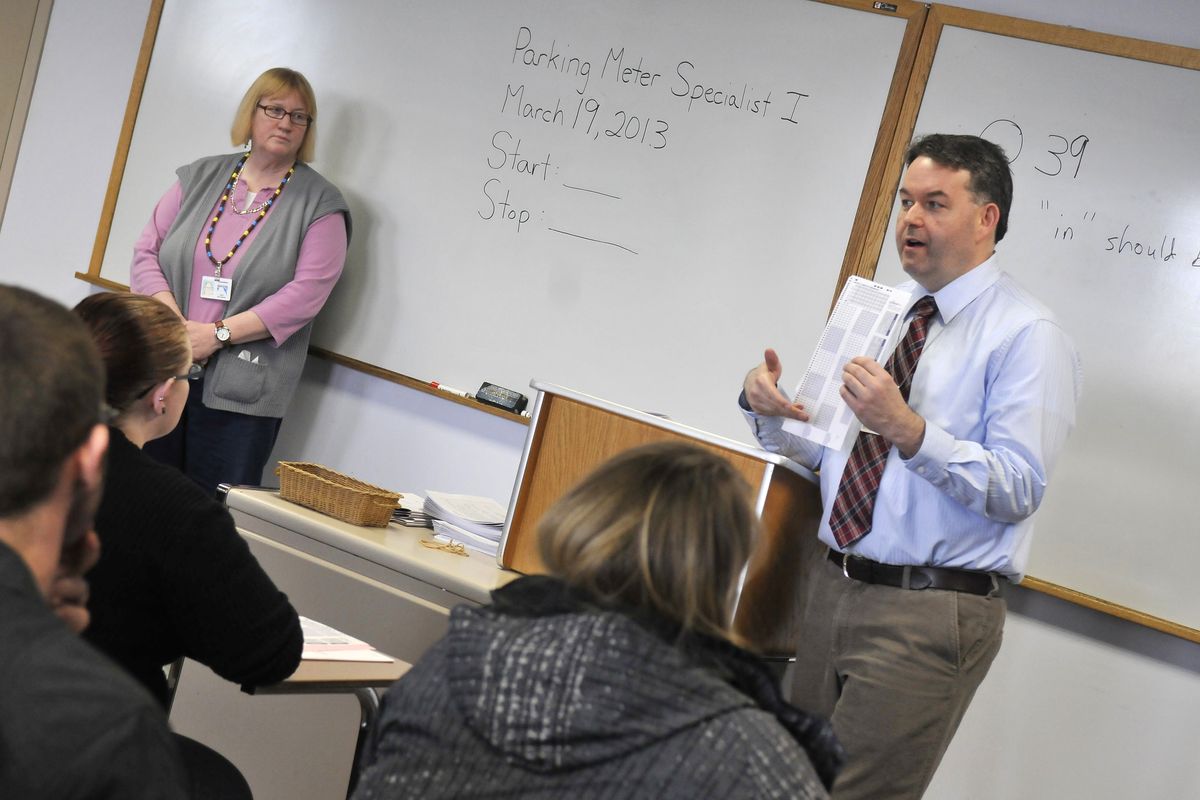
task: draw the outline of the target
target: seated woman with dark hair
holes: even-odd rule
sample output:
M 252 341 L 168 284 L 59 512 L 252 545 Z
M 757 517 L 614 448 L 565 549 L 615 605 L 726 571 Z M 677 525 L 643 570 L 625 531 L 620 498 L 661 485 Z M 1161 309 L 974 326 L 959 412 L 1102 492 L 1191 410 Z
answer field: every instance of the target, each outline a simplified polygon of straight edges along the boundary
M 84 299 L 74 309 L 91 331 L 103 359 L 107 376 L 106 401 L 117 415 L 111 426 L 105 489 L 94 523 L 102 549 L 98 564 L 89 574 L 91 623 L 82 635 L 140 681 L 165 706 L 169 698 L 163 667 L 184 655 L 208 666 L 221 677 L 239 684 L 268 684 L 286 679 L 300 663 L 303 639 L 297 612 L 265 573 L 237 531 L 228 510 L 180 472 L 142 453 L 142 445 L 173 430 L 189 395 L 189 380 L 198 373 L 184 323 L 168 307 L 151 297 L 103 292 Z M 193 743 L 180 737 L 183 756 L 194 767 Z
M 725 460 L 698 447 L 675 443 L 651 445 L 626 452 L 599 468 L 549 510 L 539 525 L 540 554 L 549 574 L 521 578 L 494 592 L 491 606 L 455 608 L 448 633 L 385 697 L 379 722 L 364 756 L 355 799 L 416 797 L 677 798 L 824 798 L 843 756 L 827 722 L 787 705 L 767 667 L 736 645 L 730 625 L 738 578 L 758 529 L 747 484 Z
M 239 534 L 228 511 L 180 473 L 143 455 L 140 448 L 148 441 L 165 435 L 177 424 L 189 392 L 189 381 L 201 369 L 192 363 L 190 345 L 184 324 L 168 307 L 151 297 L 103 292 L 86 298 L 74 309 L 92 331 L 107 371 L 106 399 L 117 415 L 112 426 L 105 491 L 94 523 L 101 540 L 101 559 L 89 575 L 92 622 L 83 635 L 134 675 L 165 705 L 168 692 L 162 668 L 183 655 L 205 664 L 221 676 L 238 684 L 265 684 L 284 680 L 299 666 L 303 640 L 297 612 L 262 569 Z

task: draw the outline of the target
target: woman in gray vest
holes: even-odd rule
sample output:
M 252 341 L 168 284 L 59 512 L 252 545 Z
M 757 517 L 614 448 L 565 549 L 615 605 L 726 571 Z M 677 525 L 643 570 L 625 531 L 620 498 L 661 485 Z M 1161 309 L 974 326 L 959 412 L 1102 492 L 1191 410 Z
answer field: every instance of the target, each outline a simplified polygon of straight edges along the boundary
M 192 393 L 180 424 L 173 433 L 146 448 L 155 457 L 181 469 L 210 492 L 220 483 L 258 484 L 305 362 L 313 322 L 341 274 L 351 231 L 350 211 L 337 188 L 307 165 L 315 151 L 317 107 L 312 87 L 302 74 L 287 68 L 272 68 L 260 75 L 242 98 L 231 129 L 231 142 L 246 151 L 203 158 L 176 170 L 178 181 L 163 195 L 135 246 L 130 282 L 133 291 L 154 296 L 176 311 L 186 322 L 195 362 L 205 363 L 204 378 Z

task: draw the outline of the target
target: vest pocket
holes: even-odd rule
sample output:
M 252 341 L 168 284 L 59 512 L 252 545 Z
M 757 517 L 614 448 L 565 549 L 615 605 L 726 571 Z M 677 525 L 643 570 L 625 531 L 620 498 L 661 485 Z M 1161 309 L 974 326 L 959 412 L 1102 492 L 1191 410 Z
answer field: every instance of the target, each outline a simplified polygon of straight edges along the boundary
M 258 363 L 238 356 L 247 351 L 236 347 L 220 353 L 215 370 L 213 391 L 216 396 L 232 401 L 247 404 L 257 402 L 263 395 L 267 374 L 267 367 L 260 355 Z

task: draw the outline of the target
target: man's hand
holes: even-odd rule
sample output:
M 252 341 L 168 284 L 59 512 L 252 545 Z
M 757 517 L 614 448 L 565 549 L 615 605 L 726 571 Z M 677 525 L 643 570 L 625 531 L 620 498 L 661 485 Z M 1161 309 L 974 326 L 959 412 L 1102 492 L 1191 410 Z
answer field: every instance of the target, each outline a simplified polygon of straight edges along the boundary
M 782 374 L 782 365 L 775 351 L 769 348 L 764 352 L 764 361 L 748 373 L 744 382 L 744 390 L 747 401 L 753 411 L 759 414 L 769 416 L 784 416 L 806 422 L 810 419 L 802 405 L 792 402 L 778 389 L 777 384 Z
M 98 562 L 100 551 L 99 539 L 95 531 L 89 531 L 83 538 L 63 551 L 54 579 L 46 599 L 51 608 L 68 626 L 74 633 L 81 633 L 90 622 L 90 613 L 86 606 L 89 595 L 89 586 L 83 575 Z
M 89 589 L 87 581 L 81 576 L 63 574 L 61 570 L 56 574 L 47 600 L 55 614 L 75 633 L 82 633 L 90 622 L 90 613 L 87 608 Z
M 842 397 L 864 426 L 876 432 L 897 447 L 904 458 L 911 458 L 919 449 L 924 437 L 925 421 L 907 405 L 891 375 L 874 360 L 864 357 L 856 357 L 845 365 L 843 373 L 843 386 L 840 391 Z

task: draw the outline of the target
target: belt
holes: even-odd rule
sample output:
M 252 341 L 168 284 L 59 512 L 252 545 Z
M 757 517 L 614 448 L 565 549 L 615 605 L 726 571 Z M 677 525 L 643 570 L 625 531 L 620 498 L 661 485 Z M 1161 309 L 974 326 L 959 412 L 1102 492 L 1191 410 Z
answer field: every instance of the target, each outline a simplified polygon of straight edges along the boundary
M 931 589 L 949 590 L 984 596 L 988 595 L 1001 587 L 1000 579 L 993 573 L 940 567 L 887 565 L 849 554 L 828 549 L 828 559 L 840 567 L 847 578 L 871 584 L 879 584 L 914 590 Z

